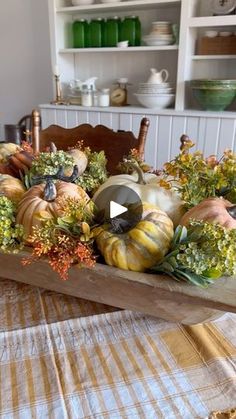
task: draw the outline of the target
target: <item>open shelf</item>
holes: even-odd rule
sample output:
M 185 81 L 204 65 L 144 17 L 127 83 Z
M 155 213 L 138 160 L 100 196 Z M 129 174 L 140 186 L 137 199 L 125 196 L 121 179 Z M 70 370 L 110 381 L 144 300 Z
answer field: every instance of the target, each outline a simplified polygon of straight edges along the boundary
M 174 44 L 176 45 L 156 46 L 149 46 L 131 47 L 123 48 L 113 47 L 93 48 L 73 48 L 61 49 L 59 50 L 59 54 L 83 53 L 97 52 L 101 53 L 102 52 L 139 52 L 146 51 L 144 52 L 151 51 L 165 51 L 178 50 L 178 45 Z
M 236 55 L 228 55 L 224 54 L 226 55 L 194 55 L 192 56 L 192 60 L 232 60 L 236 59 Z
M 232 26 L 236 25 L 236 15 L 231 15 L 227 16 L 220 16 L 200 17 L 193 17 L 189 19 L 189 27 L 195 28 L 199 27 L 213 27 Z
M 130 1 L 124 1 L 119 3 L 101 4 L 96 4 L 80 6 L 73 6 L 63 7 L 57 8 L 56 12 L 59 13 L 70 13 L 68 14 L 81 12 L 92 13 L 102 11 L 106 12 L 107 11 L 120 11 L 118 10 L 133 11 L 138 9 L 141 10 L 145 10 L 148 8 L 163 6 L 165 7 L 170 6 L 181 3 L 181 0 L 146 0 L 144 5 L 143 0 L 134 0 Z

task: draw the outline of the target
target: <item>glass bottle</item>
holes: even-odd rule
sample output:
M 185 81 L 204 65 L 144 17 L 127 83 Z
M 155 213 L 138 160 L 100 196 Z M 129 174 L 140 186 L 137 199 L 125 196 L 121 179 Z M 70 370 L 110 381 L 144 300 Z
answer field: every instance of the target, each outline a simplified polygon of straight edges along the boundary
M 93 92 L 91 88 L 87 86 L 83 86 L 81 94 L 81 104 L 82 106 L 89 107 L 93 106 Z
M 108 88 L 104 88 L 100 90 L 98 98 L 98 106 L 102 107 L 106 107 L 110 105 L 110 89 Z
M 85 42 L 87 29 L 88 25 L 88 22 L 84 19 L 80 19 L 75 21 L 74 22 L 72 27 L 73 35 L 73 47 L 76 48 L 84 48 L 86 45 L 86 40 Z

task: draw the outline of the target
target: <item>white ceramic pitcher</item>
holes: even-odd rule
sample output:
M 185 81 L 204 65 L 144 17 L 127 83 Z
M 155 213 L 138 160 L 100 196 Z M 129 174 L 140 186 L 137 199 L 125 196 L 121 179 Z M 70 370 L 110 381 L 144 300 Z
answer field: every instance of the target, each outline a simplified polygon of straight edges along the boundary
M 167 70 L 166 69 L 162 69 L 162 70 L 158 72 L 157 69 L 153 68 L 150 69 L 151 73 L 150 77 L 148 79 L 147 83 L 154 84 L 160 84 L 166 82 L 169 76 L 169 74 Z

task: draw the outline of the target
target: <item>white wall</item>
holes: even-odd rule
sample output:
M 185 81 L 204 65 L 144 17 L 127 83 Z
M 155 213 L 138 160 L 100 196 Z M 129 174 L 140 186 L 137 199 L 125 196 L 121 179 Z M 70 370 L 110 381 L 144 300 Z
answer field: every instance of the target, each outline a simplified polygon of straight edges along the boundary
M 47 103 L 52 99 L 53 91 L 53 84 L 51 70 L 50 54 L 49 31 L 47 0 L 0 0 L 0 121 L 1 125 L 0 139 L 2 139 L 3 133 L 3 125 L 6 123 L 17 123 L 20 118 L 26 114 L 29 114 L 34 107 L 41 103 Z

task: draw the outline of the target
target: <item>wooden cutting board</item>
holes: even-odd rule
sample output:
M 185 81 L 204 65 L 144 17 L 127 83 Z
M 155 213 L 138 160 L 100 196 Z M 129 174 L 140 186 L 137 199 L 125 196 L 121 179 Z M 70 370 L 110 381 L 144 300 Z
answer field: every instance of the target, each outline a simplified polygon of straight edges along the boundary
M 220 316 L 227 311 L 236 312 L 236 277 L 224 277 L 218 280 L 206 290 L 183 282 L 178 282 L 165 275 L 159 275 L 126 271 L 97 263 L 94 268 L 80 268 L 76 265 L 71 268 L 68 281 L 63 281 L 52 271 L 47 262 L 43 260 L 28 266 L 22 266 L 21 259 L 29 254 L 25 251 L 17 254 L 0 254 L 0 277 L 9 279 L 39 287 L 117 307 L 145 313 L 165 320 L 187 324 L 195 324 L 211 320 Z

